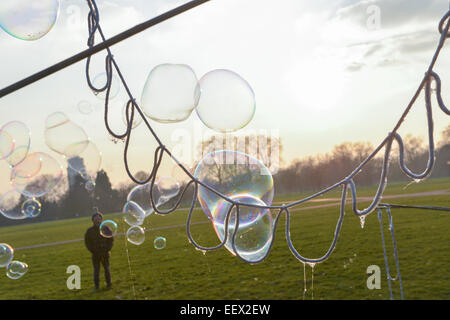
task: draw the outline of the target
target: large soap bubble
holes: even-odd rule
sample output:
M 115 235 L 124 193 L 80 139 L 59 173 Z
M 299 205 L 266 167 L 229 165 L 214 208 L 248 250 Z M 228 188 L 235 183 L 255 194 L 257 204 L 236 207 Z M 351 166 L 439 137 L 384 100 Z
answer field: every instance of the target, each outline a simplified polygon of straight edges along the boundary
M 255 113 L 255 96 L 253 91 L 249 84 L 241 77 L 232 71 L 219 69 L 220 70 L 214 70 L 204 75 L 199 81 L 196 90 L 196 94 L 197 106 L 196 111 L 201 121 L 208 127 L 219 132 L 230 132 L 235 131 L 244 127 L 251 121 Z
M 145 230 L 142 228 L 138 226 L 133 226 L 129 228 L 126 235 L 128 241 L 133 244 L 136 245 L 141 245 L 145 240 Z
M 26 219 L 27 215 L 22 211 L 21 207 L 22 201 L 22 195 L 15 190 L 10 190 L 0 195 L 0 213 L 5 217 L 9 219 L 15 220 L 19 220 Z
M 195 91 L 197 84 L 197 78 L 194 72 L 189 66 L 182 64 L 162 64 L 155 67 L 150 73 L 145 84 L 142 95 L 141 101 L 144 112 L 147 116 L 156 121 L 164 123 L 178 122 L 187 119 L 195 107 Z
M 132 202 L 136 204 L 145 212 L 145 216 L 148 216 L 154 212 L 151 201 L 151 196 L 157 208 L 167 202 L 170 198 L 168 193 L 162 193 L 159 187 L 157 182 L 155 182 L 152 191 L 151 188 L 151 182 L 143 185 L 139 185 L 133 188 L 129 193 L 127 199 L 128 202 Z M 170 193 L 170 189 L 168 192 Z
M 123 218 L 126 223 L 131 226 L 135 226 L 142 225 L 146 216 L 145 212 L 136 202 L 132 201 L 127 201 L 124 206 L 122 211 L 123 213 Z
M 45 153 L 39 152 L 28 154 L 27 158 L 11 170 L 11 183 L 15 190 L 27 197 L 32 198 L 36 198 L 41 197 L 46 194 L 56 186 L 61 181 L 63 174 L 62 166 L 51 156 Z M 36 168 L 40 169 L 36 172 Z
M 14 256 L 14 249 L 8 244 L 4 243 L 0 243 L 0 267 L 6 267 L 12 260 Z
M 197 166 L 194 175 L 199 181 L 232 200 L 242 204 L 265 206 L 271 205 L 274 193 L 273 179 L 267 167 L 260 161 L 246 154 L 234 151 L 221 150 L 212 152 L 206 155 Z M 257 261 L 267 253 L 272 239 L 272 223 L 273 219 L 270 210 L 240 205 L 239 225 L 235 243 L 238 254 L 248 262 Z M 223 241 L 225 233 L 225 220 L 231 204 L 205 187 L 200 186 L 198 192 L 198 198 L 203 210 L 213 224 L 219 239 Z M 234 254 L 231 242 L 231 236 L 234 230 L 234 224 L 236 220 L 236 208 L 233 208 L 229 221 L 228 232 L 229 237 L 225 247 Z
M 22 122 L 18 121 L 12 121 L 5 124 L 0 130 L 3 133 L 1 134 L 6 136 L 7 141 L 9 136 L 12 140 L 13 144 L 13 148 L 9 154 L 6 158 L 6 160 L 11 166 L 15 166 L 25 159 L 28 153 L 31 144 L 30 131 L 28 127 Z M 7 145 L 5 148 L 7 150 L 2 152 L 6 153 L 9 148 Z M 6 140 L 6 146 L 8 143 Z
M 266 255 L 270 247 L 273 237 L 273 218 L 269 209 L 247 206 L 239 206 L 239 225 L 235 240 L 235 245 L 237 253 L 245 260 L 251 262 L 256 262 Z M 215 217 L 213 225 L 220 240 L 223 242 L 226 230 L 223 222 L 231 206 L 229 202 L 224 201 L 219 203 L 215 208 L 213 215 Z M 231 253 L 235 254 L 232 245 L 232 238 L 235 228 L 237 210 L 235 206 L 231 212 L 228 228 L 228 237 L 225 246 Z M 240 194 L 229 197 L 233 200 L 238 202 L 260 206 L 266 206 L 265 202 L 253 196 L 246 194 Z
M 163 204 L 167 202 L 178 194 L 180 190 L 180 185 L 178 181 L 174 178 L 170 176 L 164 176 L 157 179 L 157 184 L 156 186 L 159 192 L 160 196 L 159 201 L 154 203 L 158 205 L 159 205 Z
M 9 34 L 21 40 L 36 40 L 46 35 L 53 27 L 57 19 L 59 12 L 59 0 L 41 0 L 37 1 L 23 0 L 0 0 L 0 27 Z
M 0 160 L 6 159 L 13 151 L 14 149 L 14 142 L 12 137 L 6 132 L 0 129 Z
M 271 205 L 273 198 L 274 192 L 272 175 L 267 167 L 259 160 L 249 155 L 235 151 L 221 150 L 209 153 L 200 161 L 195 170 L 194 175 L 199 181 L 226 196 L 231 197 L 235 195 L 245 194 L 260 199 L 267 205 Z M 198 195 L 198 199 L 205 213 L 210 219 L 220 223 L 225 222 L 219 217 L 214 217 L 214 213 L 217 206 L 225 200 L 203 186 L 199 186 Z
M 55 112 L 48 116 L 46 120 L 45 141 L 48 147 L 52 150 L 62 155 L 65 155 L 65 151 L 71 146 L 78 145 L 76 152 L 81 153 L 87 145 L 88 137 L 84 130 L 73 122 L 62 112 Z M 72 154 L 76 151 L 72 148 L 70 149 Z
M 28 266 L 26 263 L 18 261 L 11 261 L 7 266 L 6 271 L 6 275 L 11 279 L 15 280 L 20 278 L 28 272 Z

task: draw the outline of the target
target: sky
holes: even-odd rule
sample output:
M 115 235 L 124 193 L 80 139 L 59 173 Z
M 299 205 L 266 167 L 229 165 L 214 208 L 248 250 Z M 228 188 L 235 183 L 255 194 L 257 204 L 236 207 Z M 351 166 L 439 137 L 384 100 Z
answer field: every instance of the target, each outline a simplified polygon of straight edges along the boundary
M 198 79 L 211 70 L 226 69 L 234 71 L 247 81 L 255 93 L 256 111 L 251 123 L 234 134 L 263 133 L 279 136 L 283 144 L 284 166 L 294 159 L 329 152 L 335 145 L 349 141 L 365 141 L 378 145 L 394 126 L 416 90 L 430 62 L 439 39 L 438 23 L 449 7 L 449 0 L 361 0 L 357 1 L 293 0 L 272 1 L 262 0 L 213 0 L 201 6 L 167 21 L 112 47 L 113 54 L 135 97 L 139 100 L 148 74 L 157 65 L 167 63 L 187 64 L 194 70 Z M 0 114 L 1 124 L 14 120 L 24 121 L 32 132 L 32 151 L 47 152 L 62 162 L 62 158 L 48 148 L 44 141 L 45 118 L 53 112 L 64 112 L 74 122 L 81 126 L 102 152 L 102 167 L 107 171 L 114 185 L 127 180 L 123 162 L 123 143 L 111 141 L 103 122 L 102 101 L 92 94 L 86 83 L 84 60 L 0 100 Z M 48 34 L 36 41 L 19 40 L 0 30 L 1 88 L 9 85 L 87 48 L 87 6 L 82 0 L 61 0 L 57 22 Z M 177 0 L 98 0 L 102 28 L 108 38 L 185 2 Z M 204 126 L 194 112 L 186 121 L 166 125 L 148 120 L 168 148 L 190 153 L 192 160 L 197 160 L 193 151 L 200 140 L 217 133 Z M 151 170 L 156 143 L 142 124 L 133 131 L 129 159 L 132 172 Z M 400 130 L 399 134 L 411 133 L 426 140 L 426 119 L 422 94 Z M 441 76 L 444 101 L 450 101 L 450 75 L 445 72 L 450 67 L 449 44 L 442 51 L 434 70 Z M 122 87 L 117 98 L 111 101 L 112 125 L 117 130 L 123 131 L 122 108 L 126 101 L 125 91 Z M 435 104 L 433 108 L 436 139 L 450 121 Z M 104 52 L 92 57 L 92 75 L 99 74 L 104 66 Z M 80 113 L 77 106 L 80 101 L 89 101 L 95 111 L 87 115 Z M 7 177 L 8 167 L 0 163 L 0 179 Z

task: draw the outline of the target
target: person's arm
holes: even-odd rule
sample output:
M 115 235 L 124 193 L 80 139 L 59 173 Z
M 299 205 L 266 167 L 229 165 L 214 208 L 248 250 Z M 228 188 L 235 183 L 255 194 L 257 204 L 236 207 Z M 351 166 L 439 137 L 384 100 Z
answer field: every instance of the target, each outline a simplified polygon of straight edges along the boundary
M 92 241 L 92 239 L 90 239 L 89 234 L 89 229 L 85 234 L 85 245 L 87 248 L 91 253 L 94 253 Z
M 112 237 L 110 238 L 108 238 L 106 242 L 106 247 L 107 251 L 110 251 L 112 249 L 114 241 L 114 238 Z

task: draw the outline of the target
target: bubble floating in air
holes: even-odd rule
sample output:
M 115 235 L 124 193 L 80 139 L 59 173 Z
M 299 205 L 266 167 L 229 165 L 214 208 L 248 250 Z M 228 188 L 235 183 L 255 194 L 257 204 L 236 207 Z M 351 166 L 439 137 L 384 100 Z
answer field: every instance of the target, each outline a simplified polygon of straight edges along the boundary
M 10 153 L 6 156 L 6 160 L 10 166 L 16 166 L 25 159 L 29 151 L 31 143 L 31 134 L 29 129 L 23 122 L 17 121 L 12 121 L 5 124 L 0 130 L 5 137 L 4 137 L 6 144 L 5 151 L 2 151 L 2 153 L 7 153 L 8 148 L 8 139 L 12 138 L 13 148 Z
M 8 244 L 4 243 L 0 243 L 0 267 L 6 267 L 12 260 L 14 256 L 14 249 Z
M 152 190 L 151 186 L 151 182 L 143 185 L 138 185 L 131 190 L 128 195 L 127 201 L 131 201 L 135 203 L 144 210 L 146 216 L 151 215 L 154 211 L 151 202 L 152 197 L 154 202 L 157 208 L 158 207 L 166 202 L 166 198 L 160 193 L 157 183 L 154 183 Z
M 10 134 L 9 134 L 1 129 L 0 130 L 0 160 L 6 159 L 13 151 L 14 149 L 14 143 L 13 139 Z
M 154 244 L 154 248 L 158 250 L 164 249 L 166 245 L 166 239 L 164 237 L 160 236 L 156 238 L 155 237 Z
M 179 193 L 180 189 L 180 185 L 176 179 L 170 176 L 164 176 L 157 179 L 157 185 L 154 186 L 158 189 L 160 196 L 160 198 L 157 204 L 158 205 L 165 203 L 174 197 Z
M 85 188 L 87 191 L 92 192 L 95 188 L 96 186 L 95 181 L 91 180 L 88 180 L 85 184 Z
M 41 203 L 37 200 L 33 198 L 34 199 L 29 199 L 23 202 L 21 209 L 23 214 L 27 216 L 27 218 L 35 218 L 41 214 Z
M 77 153 L 76 155 L 82 152 L 87 145 L 88 137 L 85 131 L 79 126 L 73 122 L 62 112 L 56 112 L 49 115 L 46 120 L 45 141 L 48 147 L 52 150 L 62 155 L 65 155 L 65 151 L 71 146 L 78 145 L 78 149 L 71 148 L 72 154 Z
M 111 220 L 104 220 L 100 225 L 100 233 L 103 237 L 108 238 L 114 237 L 117 233 L 117 229 L 118 229 L 117 223 Z
M 6 270 L 6 275 L 11 279 L 16 280 L 20 278 L 25 275 L 28 271 L 28 266 L 26 263 L 18 261 L 12 261 L 7 265 Z
M 28 41 L 40 39 L 48 33 L 52 29 L 56 22 L 59 12 L 60 5 L 59 0 L 42 0 L 30 2 L 29 0 L 2 0 L 0 3 L 0 27 L 9 34 L 14 37 L 19 39 Z
M 126 223 L 131 226 L 135 226 L 142 225 L 146 216 L 145 212 L 136 202 L 132 201 L 127 201 L 124 206 L 122 211 L 123 213 L 123 218 Z
M 0 195 L 0 213 L 5 217 L 12 220 L 19 220 L 26 219 L 27 215 L 22 211 L 21 207 L 22 199 L 22 195 L 15 190 L 10 190 Z
M 201 121 L 209 128 L 219 132 L 233 132 L 246 126 L 252 119 L 255 113 L 256 108 L 255 95 L 250 85 L 240 76 L 234 72 L 228 70 L 218 69 L 210 72 L 206 74 L 199 80 L 195 95 L 197 103 L 196 111 Z
M 133 244 L 136 245 L 141 245 L 145 240 L 145 230 L 142 228 L 138 226 L 133 226 L 129 228 L 126 235 L 128 241 Z
M 180 64 L 162 64 L 155 67 L 150 73 L 146 81 L 143 91 L 141 101 L 144 113 L 150 118 L 161 123 L 170 123 L 183 121 L 188 118 L 195 106 L 195 91 L 197 84 L 197 78 L 194 72 L 188 65 Z
M 53 157 L 48 154 L 40 152 L 36 152 L 28 155 L 24 161 L 12 169 L 11 174 L 11 184 L 15 190 L 27 197 L 32 198 L 36 198 L 41 197 L 51 191 L 61 180 L 63 175 L 62 166 Z M 39 168 L 38 172 L 35 172 L 36 168 Z
M 77 107 L 80 113 L 85 115 L 89 114 L 93 112 L 93 108 L 90 102 L 83 100 L 78 103 Z

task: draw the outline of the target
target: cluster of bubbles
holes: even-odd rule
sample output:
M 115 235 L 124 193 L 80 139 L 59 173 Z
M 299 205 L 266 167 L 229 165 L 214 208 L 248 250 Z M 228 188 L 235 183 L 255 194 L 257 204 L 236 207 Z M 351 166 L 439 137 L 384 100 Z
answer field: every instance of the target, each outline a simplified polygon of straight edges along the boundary
M 60 5 L 60 0 L 45 0 L 33 1 L 31 5 L 29 0 L 2 0 L 0 3 L 0 26 L 5 32 L 18 39 L 30 41 L 39 39 L 46 35 L 54 26 L 58 17 Z
M 9 245 L 5 243 L 0 243 L 0 267 L 6 267 L 6 275 L 11 279 L 15 280 L 20 278 L 28 272 L 28 266 L 26 263 L 14 260 L 13 262 L 14 253 L 14 249 Z
M 95 143 L 90 140 L 83 128 L 72 121 L 62 112 L 55 112 L 48 116 L 45 123 L 45 141 L 48 147 L 55 152 L 63 156 L 66 160 L 68 165 L 69 171 L 80 175 L 86 181 L 85 188 L 89 191 L 93 191 L 95 187 L 95 176 L 101 165 L 102 155 Z
M 209 153 L 200 161 L 195 170 L 194 176 L 205 185 L 212 188 L 233 201 L 239 203 L 239 224 L 234 241 L 235 252 L 233 245 L 233 235 L 237 220 L 237 210 L 235 205 L 232 209 L 231 203 L 201 185 L 198 192 L 198 199 L 204 212 L 211 221 L 218 237 L 222 242 L 227 234 L 227 241 L 224 246 L 233 254 L 237 253 L 248 262 L 256 262 L 266 255 L 272 242 L 274 217 L 269 209 L 261 208 L 272 204 L 274 192 L 273 178 L 267 167 L 259 160 L 246 154 L 234 151 L 221 150 Z M 230 213 L 228 230 L 225 230 L 226 218 Z
M 144 112 L 149 118 L 162 123 L 172 123 L 186 120 L 195 108 L 198 118 L 209 128 L 219 132 L 233 132 L 246 126 L 252 119 L 255 113 L 255 95 L 250 85 L 239 75 L 233 71 L 222 69 L 214 70 L 207 73 L 199 80 L 194 72 L 189 66 L 182 64 L 161 64 L 152 69 L 147 79 L 142 93 L 141 102 Z
M 157 179 L 152 188 L 151 183 L 135 186 L 129 193 L 127 197 L 127 201 L 123 207 L 122 213 L 123 215 L 123 219 L 130 227 L 128 230 L 126 235 L 129 242 L 136 245 L 141 245 L 145 239 L 145 229 L 141 227 L 145 219 L 155 212 L 152 205 L 152 200 L 157 209 L 179 194 L 180 190 L 180 183 L 174 178 L 170 176 L 165 176 Z
M 7 218 L 17 220 L 28 218 L 35 218 L 41 214 L 41 203 L 36 199 L 45 195 L 49 192 L 61 181 L 63 174 L 62 168 L 58 161 L 49 154 L 42 152 L 30 152 L 31 140 L 31 136 L 30 131 L 24 123 L 19 121 L 12 121 L 7 123 L 0 128 L 0 159 L 8 163 L 10 170 L 10 182 L 11 189 L 1 194 L 0 199 L 0 213 Z

